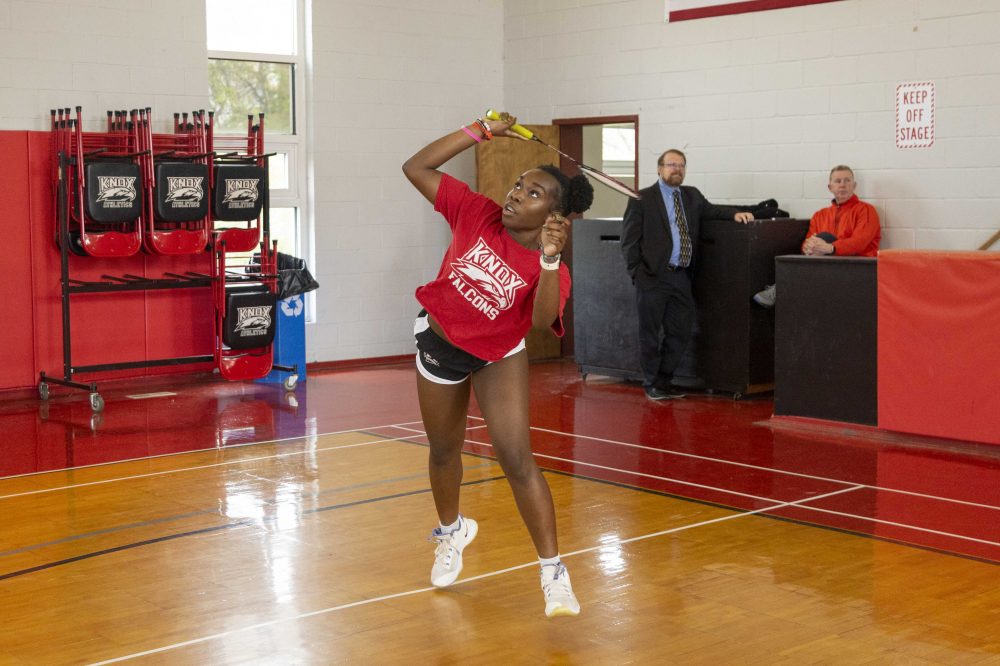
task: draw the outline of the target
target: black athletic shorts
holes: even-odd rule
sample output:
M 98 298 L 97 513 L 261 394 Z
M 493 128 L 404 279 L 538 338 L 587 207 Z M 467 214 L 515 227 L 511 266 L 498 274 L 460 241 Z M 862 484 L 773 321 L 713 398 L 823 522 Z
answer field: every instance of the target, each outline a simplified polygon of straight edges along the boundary
M 419 373 L 430 381 L 440 384 L 458 384 L 464 381 L 473 373 L 490 364 L 490 363 L 458 348 L 442 338 L 431 329 L 428 322 L 426 310 L 421 310 L 414 323 L 414 334 L 417 348 L 416 363 Z M 525 348 L 525 343 L 523 339 L 519 344 L 504 357 L 510 356 Z

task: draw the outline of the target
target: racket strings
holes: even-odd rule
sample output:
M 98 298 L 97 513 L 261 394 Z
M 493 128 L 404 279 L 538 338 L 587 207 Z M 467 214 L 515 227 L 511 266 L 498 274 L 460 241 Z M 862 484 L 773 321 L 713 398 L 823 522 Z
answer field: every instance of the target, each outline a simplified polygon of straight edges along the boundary
M 545 142 L 536 135 L 533 135 L 532 139 L 576 164 L 585 175 L 626 196 L 635 199 L 640 199 L 640 195 L 633 189 L 624 183 L 604 172 L 582 163 L 559 149 Z

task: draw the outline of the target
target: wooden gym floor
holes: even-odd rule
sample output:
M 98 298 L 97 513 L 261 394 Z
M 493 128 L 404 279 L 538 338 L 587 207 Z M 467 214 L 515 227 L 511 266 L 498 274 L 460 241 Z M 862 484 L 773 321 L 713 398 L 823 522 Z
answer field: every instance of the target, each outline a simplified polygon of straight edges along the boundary
M 290 395 L 275 385 L 224 382 L 208 377 L 102 385 L 106 411 L 95 416 L 82 393 L 58 390 L 47 404 L 23 395 L 0 401 L 0 664 L 166 663 L 171 664 L 495 663 L 610 664 L 1000 664 L 1000 448 L 889 435 L 851 426 L 772 419 L 768 397 L 735 402 L 724 395 L 693 395 L 683 400 L 653 403 L 635 386 L 593 376 L 582 382 L 570 361 L 532 365 L 533 445 L 555 497 L 562 552 L 584 610 L 579 617 L 545 619 L 535 556 L 475 406 L 469 419 L 463 511 L 480 521 L 480 537 L 468 548 L 460 581 L 444 592 L 428 585 L 434 546 L 426 538 L 436 523 L 426 475 L 426 455 L 411 364 L 313 374 Z

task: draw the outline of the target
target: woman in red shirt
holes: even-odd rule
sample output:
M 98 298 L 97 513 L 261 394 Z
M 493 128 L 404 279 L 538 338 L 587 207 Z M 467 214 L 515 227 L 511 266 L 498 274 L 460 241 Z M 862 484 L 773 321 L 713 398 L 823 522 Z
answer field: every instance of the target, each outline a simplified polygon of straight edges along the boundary
M 463 472 L 462 455 L 470 390 L 474 390 L 500 464 L 512 488 L 517 505 L 539 555 L 546 615 L 578 615 L 580 608 L 572 590 L 569 575 L 559 557 L 554 508 L 551 493 L 534 460 L 530 446 L 528 362 L 523 340 L 530 328 L 552 328 L 558 336 L 563 334 L 562 311 L 570 290 L 570 273 L 559 259 L 568 237 L 570 224 L 564 216 L 585 211 L 593 199 L 593 188 L 582 174 L 571 179 L 551 165 L 529 170 L 520 176 L 501 206 L 438 169 L 441 165 L 478 142 L 515 134 L 508 130 L 517 120 L 503 113 L 503 120 L 476 121 L 425 146 L 402 165 L 405 176 L 450 224 L 454 236 L 435 279 L 415 291 L 423 309 L 416 321 L 418 397 L 430 446 L 429 476 L 440 525 L 432 535 L 437 544 L 431 575 L 432 584 L 440 588 L 453 584 L 462 569 L 462 550 L 477 536 L 477 521 L 459 514 L 459 497 Z

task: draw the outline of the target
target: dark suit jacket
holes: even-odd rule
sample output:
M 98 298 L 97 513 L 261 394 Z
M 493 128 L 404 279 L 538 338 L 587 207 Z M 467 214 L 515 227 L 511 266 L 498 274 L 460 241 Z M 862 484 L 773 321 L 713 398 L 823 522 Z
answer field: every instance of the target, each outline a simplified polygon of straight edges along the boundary
M 663 272 L 668 264 L 673 245 L 666 208 L 657 182 L 639 192 L 641 200 L 630 199 L 624 215 L 621 245 L 627 269 L 634 283 L 647 286 L 655 283 L 659 273 Z M 737 209 L 732 207 L 715 205 L 708 201 L 696 187 L 681 185 L 680 190 L 693 250 L 692 265 L 696 259 L 701 221 L 711 219 L 733 219 Z

